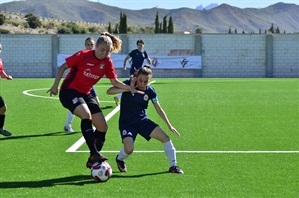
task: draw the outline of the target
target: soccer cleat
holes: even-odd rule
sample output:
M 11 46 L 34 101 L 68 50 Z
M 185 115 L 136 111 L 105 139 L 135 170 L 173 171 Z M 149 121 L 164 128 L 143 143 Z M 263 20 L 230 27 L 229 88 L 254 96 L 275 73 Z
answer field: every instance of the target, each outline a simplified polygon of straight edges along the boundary
M 183 170 L 182 170 L 177 166 L 173 166 L 169 168 L 169 172 L 173 173 L 184 174 Z
M 120 172 L 127 172 L 127 168 L 125 162 L 121 160 L 118 160 L 117 157 L 118 159 L 118 154 L 116 157 L 116 161 L 117 165 L 117 166 Z
M 4 135 L 2 136 L 7 136 L 7 137 L 12 135 L 12 133 L 4 129 L 2 129 L 1 131 L 0 129 L 0 134 Z
M 89 168 L 91 168 L 95 162 L 100 162 L 100 163 L 109 159 L 105 156 L 101 155 L 98 153 L 96 154 L 95 154 L 89 157 L 86 163 L 86 167 Z
M 120 100 L 116 95 L 114 98 L 116 106 L 120 105 Z
M 73 133 L 74 131 L 71 126 L 64 126 L 64 131 L 69 133 Z

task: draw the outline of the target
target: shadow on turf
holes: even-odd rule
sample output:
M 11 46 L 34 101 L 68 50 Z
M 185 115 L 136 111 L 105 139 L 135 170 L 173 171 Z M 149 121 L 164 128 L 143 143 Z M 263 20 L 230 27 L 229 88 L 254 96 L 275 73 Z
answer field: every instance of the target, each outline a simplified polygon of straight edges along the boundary
M 77 175 L 73 176 L 60 178 L 52 179 L 37 181 L 24 181 L 0 182 L 0 189 L 7 188 L 34 188 L 49 187 L 61 185 L 75 185 L 82 186 L 88 184 L 99 183 L 92 179 L 93 178 L 89 175 Z
M 122 173 L 116 174 L 118 173 L 113 173 L 112 178 L 137 178 L 141 177 L 150 176 L 163 174 L 167 174 L 170 172 L 166 171 L 162 171 L 164 172 L 147 173 L 134 175 L 126 175 Z
M 18 136 L 13 134 L 12 136 L 8 137 L 2 137 L 1 136 L 0 141 L 8 140 L 19 139 L 27 138 L 42 137 L 55 136 L 59 136 L 72 135 L 80 133 L 81 135 L 81 132 L 79 132 L 67 133 L 63 131 L 64 132 L 59 131 L 61 132 L 55 132 L 51 133 L 41 134 L 25 135 L 22 135 Z
M 62 185 L 69 185 L 82 186 L 88 184 L 99 184 L 89 175 L 74 175 L 76 176 L 72 176 L 60 178 L 36 181 L 18 181 L 4 182 L 0 182 L 0 189 L 4 189 L 23 188 L 33 188 L 50 187 Z M 120 173 L 121 174 L 113 174 L 112 178 L 137 178 L 146 176 L 150 176 L 169 173 L 168 171 L 163 171 L 165 172 L 148 173 L 135 175 L 124 175 Z

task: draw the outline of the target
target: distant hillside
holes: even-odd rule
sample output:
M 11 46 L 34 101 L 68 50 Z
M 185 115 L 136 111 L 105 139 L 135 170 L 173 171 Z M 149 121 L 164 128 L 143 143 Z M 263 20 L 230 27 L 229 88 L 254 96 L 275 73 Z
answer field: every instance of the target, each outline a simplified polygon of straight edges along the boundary
M 209 10 L 214 8 L 218 6 L 218 4 L 213 3 L 211 4 L 207 5 L 209 6 L 204 7 L 201 5 L 196 7 L 197 10 Z
M 138 10 L 132 10 L 109 6 L 104 4 L 85 0 L 28 0 L 26 1 L 17 1 L 0 4 L 0 10 L 16 12 L 27 14 L 31 12 L 38 16 L 56 19 L 74 21 L 80 21 L 107 24 L 110 22 L 114 24 L 119 22 L 119 16 L 121 12 L 127 15 L 127 21 L 129 26 L 146 27 L 154 27 L 155 15 L 159 13 L 160 22 L 162 22 L 164 16 L 172 16 L 175 28 L 175 32 L 189 31 L 194 33 L 197 28 L 201 28 L 204 33 L 227 33 L 230 27 L 233 31 L 236 29 L 240 34 L 242 31 L 249 32 L 258 32 L 260 28 L 263 31 L 270 28 L 272 24 L 280 29 L 281 32 L 285 31 L 289 33 L 299 32 L 299 6 L 295 4 L 278 3 L 265 8 L 259 9 L 250 8 L 242 9 L 225 4 L 220 5 L 210 10 L 201 10 L 185 8 L 173 9 L 168 10 L 166 9 L 155 8 Z

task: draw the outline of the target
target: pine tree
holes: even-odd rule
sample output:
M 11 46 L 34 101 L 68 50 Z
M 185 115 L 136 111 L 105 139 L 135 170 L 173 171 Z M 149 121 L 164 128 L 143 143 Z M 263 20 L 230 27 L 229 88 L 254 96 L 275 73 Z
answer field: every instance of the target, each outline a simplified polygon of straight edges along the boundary
M 162 33 L 167 33 L 167 16 L 164 16 L 163 19 L 163 26 Z
M 107 29 L 109 30 L 106 30 L 110 33 L 112 33 L 111 24 L 109 21 L 108 28 Z
M 170 16 L 168 26 L 168 33 L 174 33 L 174 24 L 173 23 L 172 16 Z
M 159 32 L 160 28 L 159 17 L 158 12 L 157 12 L 155 20 L 155 31 L 154 31 L 156 34 L 160 32 L 160 30 Z

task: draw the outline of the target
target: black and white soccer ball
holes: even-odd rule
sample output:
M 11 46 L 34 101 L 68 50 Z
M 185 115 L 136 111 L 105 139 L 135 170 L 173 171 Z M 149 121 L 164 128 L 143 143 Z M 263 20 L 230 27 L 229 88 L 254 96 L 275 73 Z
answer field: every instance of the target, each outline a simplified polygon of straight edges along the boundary
M 91 176 L 98 182 L 106 182 L 110 177 L 111 179 L 112 173 L 112 169 L 110 165 L 107 161 L 102 161 L 104 162 L 98 162 L 94 163 L 92 167 L 91 168 Z

